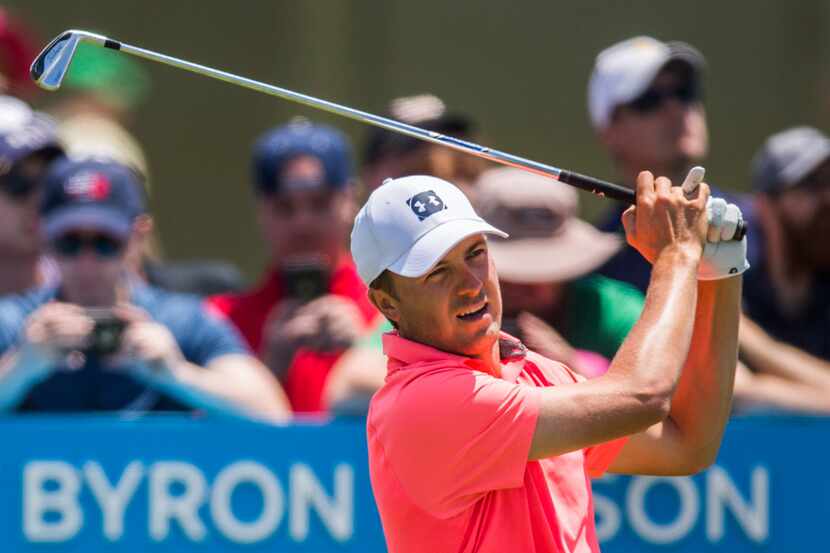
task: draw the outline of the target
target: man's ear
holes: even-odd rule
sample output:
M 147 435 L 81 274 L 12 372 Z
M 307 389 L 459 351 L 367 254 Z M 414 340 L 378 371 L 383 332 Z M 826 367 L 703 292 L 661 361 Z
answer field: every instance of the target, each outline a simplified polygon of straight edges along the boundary
M 389 320 L 397 324 L 400 319 L 400 313 L 398 307 L 398 301 L 384 290 L 370 288 L 368 294 L 370 300 L 377 309 Z

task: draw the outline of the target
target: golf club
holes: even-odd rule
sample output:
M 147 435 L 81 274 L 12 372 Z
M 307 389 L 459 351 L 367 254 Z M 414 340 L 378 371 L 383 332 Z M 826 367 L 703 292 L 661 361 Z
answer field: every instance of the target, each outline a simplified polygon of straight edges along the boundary
M 635 203 L 634 191 L 626 187 L 589 176 L 569 171 L 431 131 L 282 88 L 127 44 L 101 35 L 81 30 L 67 30 L 51 41 L 36 58 L 31 67 L 31 76 L 38 85 L 47 90 L 57 90 L 68 70 L 78 44 L 82 41 L 133 55 L 196 73 L 295 102 L 426 141 L 442 145 L 501 164 L 514 167 L 545 176 L 601 196 L 623 201 L 631 204 Z M 740 240 L 746 233 L 745 221 L 741 221 L 737 227 L 733 239 Z

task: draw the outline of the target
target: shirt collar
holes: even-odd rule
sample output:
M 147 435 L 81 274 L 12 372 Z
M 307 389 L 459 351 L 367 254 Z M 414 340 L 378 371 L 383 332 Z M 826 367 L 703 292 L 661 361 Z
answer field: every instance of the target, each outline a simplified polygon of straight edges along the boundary
M 390 374 L 414 364 L 435 363 L 462 365 L 474 370 L 490 373 L 481 361 L 465 356 L 443 351 L 433 347 L 401 337 L 396 330 L 384 334 L 382 338 L 384 354 L 389 358 L 388 369 Z M 499 376 L 504 379 L 515 382 L 521 370 L 522 363 L 516 362 L 524 361 L 528 350 L 521 341 L 505 332 L 500 332 L 499 344 L 502 366 L 502 374 L 493 376 Z

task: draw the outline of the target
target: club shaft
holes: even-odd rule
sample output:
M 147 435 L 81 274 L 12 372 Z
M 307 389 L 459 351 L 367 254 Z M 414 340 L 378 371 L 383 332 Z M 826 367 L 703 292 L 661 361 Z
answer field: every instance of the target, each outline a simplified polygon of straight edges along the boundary
M 501 164 L 521 169 L 557 180 L 598 195 L 631 203 L 635 201 L 634 192 L 628 188 L 588 176 L 562 169 L 505 152 L 421 128 L 290 90 L 138 47 L 106 38 L 101 45 L 105 47 L 223 81 L 345 117 L 429 142 L 441 145 Z
M 113 40 L 105 36 L 79 30 L 69 30 L 56 37 L 35 59 L 30 69 L 32 77 L 40 86 L 49 90 L 58 90 L 65 75 L 79 41 L 84 41 L 153 61 L 199 74 L 298 103 L 429 142 L 437 144 L 498 163 L 545 176 L 601 196 L 633 204 L 636 200 L 634 191 L 622 186 L 581 174 L 565 170 L 494 149 L 417 127 L 272 85 Z M 746 221 L 740 221 L 732 240 L 742 240 L 747 229 Z

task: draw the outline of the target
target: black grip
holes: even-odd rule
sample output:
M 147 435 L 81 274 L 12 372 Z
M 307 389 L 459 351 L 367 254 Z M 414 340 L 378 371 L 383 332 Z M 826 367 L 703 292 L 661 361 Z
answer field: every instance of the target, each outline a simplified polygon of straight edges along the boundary
M 636 196 L 634 191 L 628 188 L 606 181 L 578 173 L 562 170 L 558 179 L 559 181 L 573 186 L 577 188 L 591 192 L 597 195 L 625 202 L 634 205 L 636 202 Z M 739 241 L 743 239 L 747 232 L 747 228 L 746 221 L 739 222 L 732 240 Z
M 600 196 L 622 201 L 631 204 L 635 203 L 635 195 L 634 191 L 626 187 L 585 175 L 579 173 L 562 170 L 559 176 L 558 180 L 565 183 L 580 189 L 588 191 Z
M 745 220 L 741 220 L 738 224 L 735 231 L 735 235 L 733 236 L 732 240 L 738 241 L 742 240 L 747 233 L 747 225 Z

